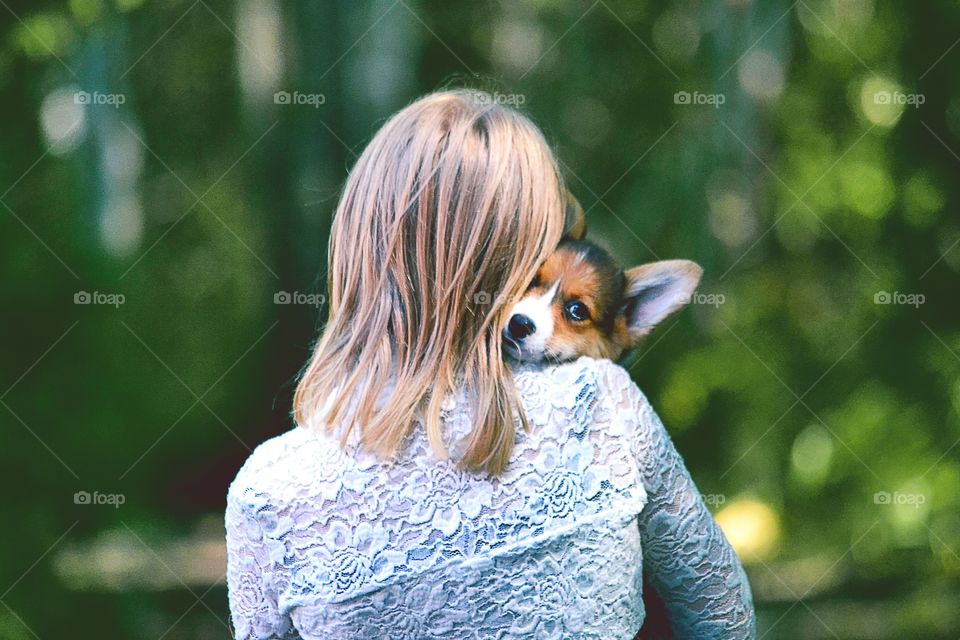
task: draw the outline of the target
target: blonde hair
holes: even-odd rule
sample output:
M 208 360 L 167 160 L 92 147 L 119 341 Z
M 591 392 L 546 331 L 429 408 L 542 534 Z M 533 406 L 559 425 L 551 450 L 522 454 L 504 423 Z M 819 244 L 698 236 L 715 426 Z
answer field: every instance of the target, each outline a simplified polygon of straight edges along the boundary
M 342 425 L 341 445 L 358 428 L 361 445 L 388 459 L 394 456 L 416 420 L 422 418 L 431 449 L 446 459 L 439 414 L 443 398 L 458 384 L 464 384 L 471 399 L 473 425 L 461 463 L 468 469 L 500 473 L 507 464 L 514 444 L 516 415 L 525 430 L 529 427 L 501 352 L 501 330 L 507 321 L 512 299 L 521 294 L 562 236 L 564 221 L 564 190 L 554 156 L 537 127 L 523 114 L 495 103 L 488 94 L 463 89 L 427 95 L 397 113 L 375 135 L 350 172 L 333 221 L 329 245 L 329 318 L 294 395 L 294 417 L 302 425 L 315 415 L 326 430 Z

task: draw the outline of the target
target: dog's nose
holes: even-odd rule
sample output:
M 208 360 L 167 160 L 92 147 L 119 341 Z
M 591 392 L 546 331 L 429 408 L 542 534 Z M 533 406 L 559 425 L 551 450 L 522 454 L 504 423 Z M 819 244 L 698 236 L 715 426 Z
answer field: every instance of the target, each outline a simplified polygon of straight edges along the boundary
M 518 341 L 523 339 L 536 331 L 536 327 L 533 321 L 527 316 L 520 314 L 516 314 L 511 317 L 507 327 L 509 337 Z

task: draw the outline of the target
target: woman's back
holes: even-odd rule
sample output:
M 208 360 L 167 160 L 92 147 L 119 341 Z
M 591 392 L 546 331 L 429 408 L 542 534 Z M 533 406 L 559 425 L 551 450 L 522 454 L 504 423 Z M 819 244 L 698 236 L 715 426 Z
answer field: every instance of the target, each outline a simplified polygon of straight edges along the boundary
M 518 430 L 511 461 L 499 477 L 463 471 L 454 464 L 472 424 L 464 397 L 450 398 L 442 411 L 446 445 L 453 459 L 444 462 L 434 455 L 421 427 L 413 430 L 393 464 L 385 464 L 351 444 L 343 452 L 336 435 L 300 427 L 266 442 L 255 451 L 233 482 L 228 497 L 227 522 L 231 608 L 238 637 L 369 638 L 631 638 L 643 623 L 642 562 L 665 564 L 652 570 L 676 624 L 701 637 L 748 637 L 753 630 L 748 587 L 732 551 L 710 518 L 661 424 L 625 371 L 608 361 L 583 358 L 568 364 L 517 370 L 514 377 L 531 431 Z M 659 529 L 653 549 L 640 549 L 645 529 Z

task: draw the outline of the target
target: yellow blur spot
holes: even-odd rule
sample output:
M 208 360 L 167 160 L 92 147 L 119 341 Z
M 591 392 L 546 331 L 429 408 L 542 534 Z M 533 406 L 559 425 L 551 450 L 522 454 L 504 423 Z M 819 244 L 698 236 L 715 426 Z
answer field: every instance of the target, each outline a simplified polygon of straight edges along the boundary
M 13 41 L 16 47 L 29 57 L 38 59 L 52 56 L 63 56 L 74 43 L 75 35 L 72 22 L 68 17 L 57 12 L 42 12 L 22 20 L 14 32 Z
M 665 415 L 669 416 L 669 423 L 675 430 L 682 430 L 692 425 L 697 419 L 705 407 L 708 397 L 707 389 L 703 384 L 699 383 L 690 376 L 683 373 L 687 369 L 679 368 L 670 376 L 662 401 L 662 409 Z
M 927 226 L 936 220 L 946 204 L 946 200 L 942 190 L 938 187 L 930 176 L 924 173 L 918 173 L 910 178 L 907 182 L 903 192 L 903 213 L 908 222 L 919 227 Z
M 885 168 L 876 164 L 865 162 L 853 162 L 842 171 L 839 176 L 839 184 L 846 206 L 863 216 L 872 219 L 878 219 L 885 216 L 896 199 L 896 189 L 892 178 Z
M 865 116 L 871 123 L 885 127 L 892 127 L 900 118 L 906 106 L 906 96 L 902 92 L 900 86 L 890 79 L 873 76 L 865 80 L 862 86 L 860 96 L 861 107 Z
M 715 519 L 743 563 L 750 563 L 769 555 L 779 538 L 779 525 L 777 516 L 772 509 L 760 501 L 749 499 L 740 499 L 734 501 L 717 513 Z
M 116 0 L 116 4 L 118 9 L 122 12 L 126 12 L 131 11 L 138 8 L 143 4 L 145 0 Z
M 89 25 L 96 21 L 103 13 L 104 8 L 100 0 L 68 0 L 68 6 L 73 16 L 83 25 Z
M 831 461 L 834 449 L 833 440 L 829 432 L 819 424 L 812 424 L 805 428 L 796 438 L 791 449 L 791 456 L 792 470 L 798 479 L 809 485 L 820 485 L 825 481 L 829 473 Z

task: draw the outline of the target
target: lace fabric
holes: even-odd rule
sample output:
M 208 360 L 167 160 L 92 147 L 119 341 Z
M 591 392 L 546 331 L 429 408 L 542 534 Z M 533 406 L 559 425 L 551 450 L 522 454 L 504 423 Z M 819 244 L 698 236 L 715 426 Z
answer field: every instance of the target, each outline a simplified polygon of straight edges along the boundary
M 337 436 L 299 426 L 256 447 L 228 491 L 226 517 L 229 601 L 236 638 L 632 638 L 643 623 L 643 572 L 664 602 L 677 638 L 751 638 L 755 625 L 749 585 L 736 556 L 712 518 L 656 414 L 625 371 L 609 361 L 583 358 L 568 364 L 518 368 L 513 375 L 532 429 L 518 431 L 512 460 L 499 478 L 467 472 L 433 454 L 421 426 L 416 424 L 395 462 L 383 463 L 351 442 L 341 450 Z M 447 400 L 443 414 L 448 449 L 455 454 L 471 429 L 466 399 L 461 395 Z

